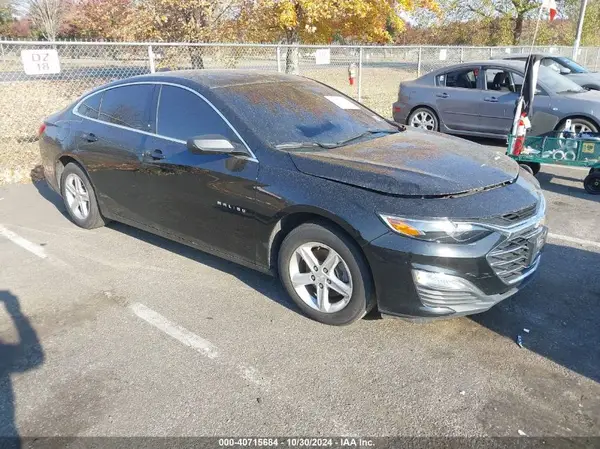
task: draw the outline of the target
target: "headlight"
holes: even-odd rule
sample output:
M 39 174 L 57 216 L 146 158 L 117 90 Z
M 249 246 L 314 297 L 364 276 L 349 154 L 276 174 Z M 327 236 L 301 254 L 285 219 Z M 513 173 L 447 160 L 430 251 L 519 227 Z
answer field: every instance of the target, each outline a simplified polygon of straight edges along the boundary
M 422 240 L 443 243 L 469 243 L 480 239 L 494 232 L 487 228 L 470 223 L 458 222 L 454 222 L 448 219 L 432 219 L 428 220 L 420 219 L 411 219 L 380 214 L 381 219 L 394 231 L 400 234 L 410 237 Z

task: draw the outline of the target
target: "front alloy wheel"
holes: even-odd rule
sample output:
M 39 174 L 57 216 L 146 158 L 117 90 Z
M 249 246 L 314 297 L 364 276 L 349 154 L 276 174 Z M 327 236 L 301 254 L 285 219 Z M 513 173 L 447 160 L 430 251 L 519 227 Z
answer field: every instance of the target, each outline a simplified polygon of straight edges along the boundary
M 289 232 L 280 246 L 278 257 L 278 270 L 281 281 L 287 292 L 301 310 L 310 317 L 325 324 L 336 325 L 347 325 L 361 318 L 375 306 L 376 300 L 370 271 L 360 247 L 345 233 L 330 223 L 320 221 L 304 223 Z
M 576 134 L 581 133 L 597 133 L 598 131 L 597 127 L 588 120 L 576 118 L 578 119 L 572 119 L 571 124 L 569 131 L 570 131 Z
M 309 242 L 298 247 L 294 252 L 289 263 L 289 273 L 292 284 L 299 297 L 310 307 L 323 313 L 335 313 L 347 306 L 352 295 L 352 276 L 346 263 L 338 253 L 327 245 L 315 242 Z

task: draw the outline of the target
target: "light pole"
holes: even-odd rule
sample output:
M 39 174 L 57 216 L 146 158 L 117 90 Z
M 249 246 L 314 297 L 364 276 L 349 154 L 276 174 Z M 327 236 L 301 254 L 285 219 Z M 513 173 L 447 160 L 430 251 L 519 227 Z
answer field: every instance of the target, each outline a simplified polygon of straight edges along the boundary
M 573 60 L 577 60 L 579 50 L 582 31 L 585 13 L 587 5 L 587 0 L 581 0 L 581 4 L 579 17 L 576 36 L 573 49 Z

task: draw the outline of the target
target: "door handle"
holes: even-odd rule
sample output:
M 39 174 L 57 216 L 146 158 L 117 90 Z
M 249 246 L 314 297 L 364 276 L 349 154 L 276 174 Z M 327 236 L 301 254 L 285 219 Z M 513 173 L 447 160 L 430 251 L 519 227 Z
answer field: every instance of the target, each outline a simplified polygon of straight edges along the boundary
M 156 160 L 164 159 L 165 157 L 161 150 L 157 149 L 156 149 L 152 151 L 149 150 L 144 153 L 144 156 L 151 159 Z
M 82 137 L 85 140 L 88 142 L 95 142 L 99 139 L 98 138 L 95 134 L 91 133 L 84 133 Z
M 444 98 L 448 98 L 449 95 L 448 94 L 444 92 L 445 93 L 436 94 L 437 97 Z
M 486 97 L 485 96 L 484 101 L 491 102 L 498 102 L 498 98 L 496 97 Z

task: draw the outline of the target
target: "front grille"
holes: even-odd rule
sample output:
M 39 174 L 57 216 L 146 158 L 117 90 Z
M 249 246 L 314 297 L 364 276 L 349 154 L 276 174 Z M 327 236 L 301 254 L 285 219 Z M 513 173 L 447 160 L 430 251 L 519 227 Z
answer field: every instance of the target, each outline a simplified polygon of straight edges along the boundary
M 544 228 L 532 226 L 508 238 L 493 249 L 487 256 L 488 262 L 497 276 L 501 278 L 505 283 L 510 284 L 515 282 L 525 274 L 535 264 L 536 260 L 531 260 L 531 249 L 529 244 L 531 240 L 538 237 L 540 233 L 544 232 Z
M 510 226 L 534 216 L 537 210 L 537 203 L 536 203 L 516 211 L 512 212 L 485 220 L 485 222 L 491 224 L 501 226 Z

